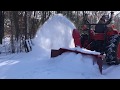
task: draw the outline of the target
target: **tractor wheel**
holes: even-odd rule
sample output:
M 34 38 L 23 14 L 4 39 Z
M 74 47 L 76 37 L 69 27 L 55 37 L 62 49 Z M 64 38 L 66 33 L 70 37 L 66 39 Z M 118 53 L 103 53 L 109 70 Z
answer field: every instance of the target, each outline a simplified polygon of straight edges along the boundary
M 110 37 L 107 44 L 106 51 L 105 50 L 106 55 L 105 59 L 107 64 L 110 65 L 116 65 L 120 64 L 120 36 L 118 35 L 114 35 Z

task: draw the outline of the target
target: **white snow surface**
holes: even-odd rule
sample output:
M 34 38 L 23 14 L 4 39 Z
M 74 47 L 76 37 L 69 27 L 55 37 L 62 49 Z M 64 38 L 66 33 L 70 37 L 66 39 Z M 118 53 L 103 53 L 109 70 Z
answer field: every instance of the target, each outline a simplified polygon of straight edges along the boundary
M 98 67 L 99 66 L 95 63 L 93 66 L 93 57 L 88 55 L 77 54 L 68 52 L 62 54 L 57 57 L 53 58 L 50 58 L 50 53 L 51 49 L 58 49 L 62 47 L 65 47 L 74 50 L 79 50 L 83 52 L 95 54 L 99 54 L 98 52 L 86 50 L 86 49 L 78 47 L 74 48 L 74 44 L 72 36 L 72 31 L 75 27 L 74 24 L 65 17 L 60 14 L 57 14 L 53 16 L 48 20 L 46 21 L 44 25 L 40 28 L 39 29 L 36 35 L 37 35 L 33 40 L 34 45 L 32 51 L 28 53 L 24 53 L 7 55 L 0 54 L 0 78 L 3 79 L 120 79 L 120 65 L 114 66 L 108 66 L 110 67 L 104 65 L 103 74 L 100 74 Z

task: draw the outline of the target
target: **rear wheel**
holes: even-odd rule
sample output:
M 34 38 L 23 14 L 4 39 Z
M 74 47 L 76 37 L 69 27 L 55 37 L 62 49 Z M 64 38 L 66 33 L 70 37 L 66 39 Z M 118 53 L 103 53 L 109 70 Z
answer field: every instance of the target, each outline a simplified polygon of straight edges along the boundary
M 118 35 L 114 35 L 110 37 L 107 44 L 106 51 L 105 50 L 106 55 L 105 59 L 107 64 L 112 65 L 116 65 L 120 64 L 120 36 Z

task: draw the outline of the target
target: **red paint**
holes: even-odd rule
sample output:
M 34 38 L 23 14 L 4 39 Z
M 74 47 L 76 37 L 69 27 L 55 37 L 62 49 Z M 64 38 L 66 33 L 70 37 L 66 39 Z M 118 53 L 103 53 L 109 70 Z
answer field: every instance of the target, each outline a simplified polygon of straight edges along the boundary
M 104 40 L 104 33 L 95 33 L 92 39 L 95 40 Z
M 109 36 L 115 35 L 120 33 L 116 30 L 110 30 L 112 31 L 108 31 L 107 34 Z
M 72 34 L 74 41 L 75 47 L 79 46 L 82 47 L 81 43 L 80 40 L 81 42 L 80 38 L 80 34 L 78 30 L 76 29 L 74 29 Z
M 90 36 L 92 40 L 104 40 L 104 33 L 95 33 L 92 29 L 90 32 Z
M 120 59 L 120 41 L 117 49 L 117 58 Z

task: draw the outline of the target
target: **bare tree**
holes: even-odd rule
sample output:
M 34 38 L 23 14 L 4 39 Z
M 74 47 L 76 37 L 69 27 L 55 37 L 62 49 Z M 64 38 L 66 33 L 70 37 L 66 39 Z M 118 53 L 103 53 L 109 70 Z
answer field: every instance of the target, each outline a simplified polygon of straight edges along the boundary
M 2 44 L 2 39 L 4 35 L 4 11 L 0 11 L 0 44 Z
M 18 42 L 18 40 L 20 31 L 19 28 L 18 19 L 19 19 L 18 15 L 18 11 L 13 11 L 13 17 L 15 28 L 16 33 L 15 36 Z

